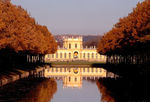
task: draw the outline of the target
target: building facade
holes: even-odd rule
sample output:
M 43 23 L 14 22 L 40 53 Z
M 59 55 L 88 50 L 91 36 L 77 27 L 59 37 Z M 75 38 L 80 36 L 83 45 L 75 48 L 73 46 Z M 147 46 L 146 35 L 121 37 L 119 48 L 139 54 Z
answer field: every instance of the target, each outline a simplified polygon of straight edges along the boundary
M 54 54 L 47 54 L 45 57 L 45 61 L 68 61 L 79 60 L 94 61 L 99 61 L 106 62 L 106 56 L 102 55 L 101 55 L 98 53 L 97 52 L 96 47 L 92 47 L 92 46 L 89 48 L 85 47 L 87 48 L 83 48 L 83 39 L 80 35 L 79 37 L 64 37 L 63 40 L 63 46 L 62 48 L 58 47 L 58 49 L 56 53 Z

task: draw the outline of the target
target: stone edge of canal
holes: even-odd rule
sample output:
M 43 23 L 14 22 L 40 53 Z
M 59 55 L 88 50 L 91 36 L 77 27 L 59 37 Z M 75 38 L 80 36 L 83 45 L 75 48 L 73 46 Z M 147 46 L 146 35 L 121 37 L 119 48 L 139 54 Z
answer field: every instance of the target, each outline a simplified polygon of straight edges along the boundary
M 48 66 L 41 66 L 43 67 L 38 67 L 32 70 L 30 70 L 28 71 L 19 69 L 15 69 L 15 71 L 11 72 L 7 75 L 2 75 L 0 79 L 0 87 L 5 85 L 16 81 L 20 79 L 26 78 L 30 76 L 40 77 L 44 77 L 44 69 Z

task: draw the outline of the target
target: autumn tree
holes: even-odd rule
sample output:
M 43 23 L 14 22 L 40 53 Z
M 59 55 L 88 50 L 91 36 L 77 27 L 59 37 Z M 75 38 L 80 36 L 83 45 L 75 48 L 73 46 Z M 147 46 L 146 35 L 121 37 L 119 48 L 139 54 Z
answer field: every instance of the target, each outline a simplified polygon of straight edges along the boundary
M 20 62 L 26 62 L 27 59 L 29 63 L 30 62 L 35 62 L 39 61 L 40 63 L 45 61 L 43 56 L 46 54 L 55 53 L 57 49 L 57 44 L 54 38 L 50 32 L 48 30 L 46 26 L 38 25 L 40 24 L 36 23 L 35 19 L 30 16 L 21 6 L 16 6 L 12 4 L 9 0 L 0 0 L 0 64 L 11 65 L 17 63 L 15 64 L 20 64 L 24 65 Z
M 57 49 L 57 45 L 52 35 L 48 30 L 46 26 L 42 26 L 36 23 L 36 22 L 33 17 L 32 19 L 30 16 L 26 11 L 19 6 L 19 7 L 16 6 L 11 4 L 9 1 L 5 0 L 0 0 L 0 49 L 6 49 L 4 48 L 10 49 L 16 52 L 24 52 L 32 54 L 41 54 L 54 53 Z
M 127 17 L 121 18 L 117 24 L 115 24 L 113 28 L 109 32 L 105 34 L 99 43 L 99 45 L 97 51 L 102 54 L 127 54 L 132 53 L 132 54 L 137 52 L 137 51 L 141 52 L 148 49 L 146 45 L 149 43 L 150 39 L 150 0 L 145 0 L 144 2 L 140 3 L 138 3 L 136 8 L 133 9 L 132 13 L 130 13 Z
M 134 8 L 132 12 L 126 17 L 121 18 L 118 23 L 116 23 L 112 29 L 103 36 L 99 43 L 97 50 L 100 54 L 103 54 L 108 55 L 108 62 L 118 63 L 122 62 L 126 64 L 130 63 L 135 64 L 149 63 L 150 61 L 150 52 L 149 48 L 150 40 L 150 0 L 145 0 L 144 2 L 140 3 L 138 3 L 136 8 Z

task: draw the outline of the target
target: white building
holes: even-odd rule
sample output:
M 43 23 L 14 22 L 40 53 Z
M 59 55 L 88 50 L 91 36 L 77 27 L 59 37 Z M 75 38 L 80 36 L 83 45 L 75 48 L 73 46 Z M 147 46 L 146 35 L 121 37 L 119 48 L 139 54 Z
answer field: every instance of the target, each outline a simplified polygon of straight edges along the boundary
M 65 61 L 80 60 L 95 61 L 99 61 L 106 62 L 106 56 L 98 54 L 96 48 L 97 47 L 83 48 L 83 39 L 80 35 L 79 37 L 64 37 L 63 42 L 63 46 L 62 48 L 58 47 L 58 49 L 56 53 L 54 54 L 48 54 L 45 56 L 45 60 L 46 62 L 53 61 Z

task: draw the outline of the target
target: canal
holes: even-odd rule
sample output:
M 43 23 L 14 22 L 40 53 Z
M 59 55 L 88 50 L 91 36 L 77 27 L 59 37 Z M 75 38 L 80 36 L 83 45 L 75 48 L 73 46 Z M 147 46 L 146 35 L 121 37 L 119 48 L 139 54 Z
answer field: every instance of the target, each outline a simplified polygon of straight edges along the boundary
M 150 80 L 149 78 L 145 78 L 129 79 L 119 77 L 119 76 L 105 70 L 106 69 L 100 68 L 84 68 L 74 67 L 68 68 L 70 67 L 60 68 L 49 67 L 45 69 L 44 73 L 44 77 L 34 76 L 22 79 L 10 84 L 2 86 L 0 89 L 0 102 L 149 102 L 150 100 L 150 95 L 148 94 L 150 91 L 150 87 L 149 89 L 150 84 L 148 83 Z

